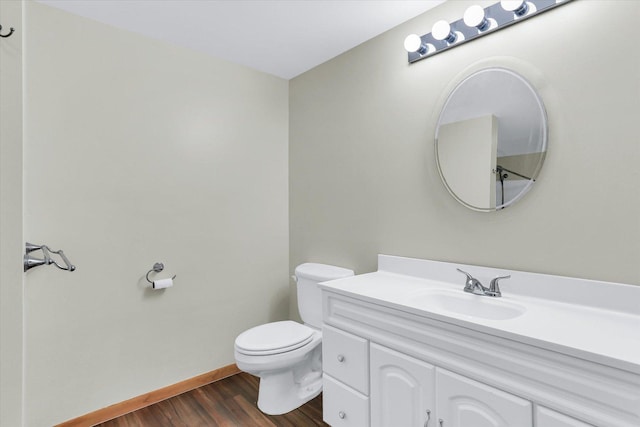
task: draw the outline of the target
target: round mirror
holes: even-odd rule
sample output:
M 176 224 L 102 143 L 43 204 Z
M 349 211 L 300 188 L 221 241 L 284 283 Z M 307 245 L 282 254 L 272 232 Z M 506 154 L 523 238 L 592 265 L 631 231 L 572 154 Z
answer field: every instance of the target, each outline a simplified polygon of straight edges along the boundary
M 534 184 L 543 163 L 547 147 L 547 120 L 543 103 L 532 86 L 519 74 L 503 68 L 488 68 L 473 73 L 454 88 L 445 103 L 439 117 L 435 139 L 436 159 L 440 175 L 448 191 L 461 203 L 471 209 L 482 211 L 492 211 L 505 208 L 520 199 Z

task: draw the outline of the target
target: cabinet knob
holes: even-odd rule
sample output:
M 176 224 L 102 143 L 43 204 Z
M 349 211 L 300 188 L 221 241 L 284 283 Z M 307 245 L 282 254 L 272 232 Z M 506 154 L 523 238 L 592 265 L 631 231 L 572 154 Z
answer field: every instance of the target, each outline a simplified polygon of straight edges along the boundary
M 444 426 L 444 421 L 443 419 L 439 419 L 439 426 L 442 427 Z
M 341 411 L 338 414 L 339 418 L 344 419 L 346 416 L 345 412 Z
M 343 363 L 345 359 L 344 355 L 340 354 L 337 357 L 338 362 Z
M 430 420 L 431 412 L 430 410 L 426 410 L 427 417 L 425 423 L 424 422 L 424 427 L 428 427 L 429 422 Z

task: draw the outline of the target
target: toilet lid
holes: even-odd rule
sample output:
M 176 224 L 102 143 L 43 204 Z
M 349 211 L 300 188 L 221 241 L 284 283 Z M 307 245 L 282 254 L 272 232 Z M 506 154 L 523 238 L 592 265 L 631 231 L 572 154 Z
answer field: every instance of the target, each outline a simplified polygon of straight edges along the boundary
M 252 328 L 244 332 L 237 337 L 235 343 L 236 349 L 241 353 L 251 355 L 264 355 L 281 353 L 293 350 L 303 346 L 310 342 L 313 338 L 313 329 L 293 321 L 289 320 L 269 323 Z

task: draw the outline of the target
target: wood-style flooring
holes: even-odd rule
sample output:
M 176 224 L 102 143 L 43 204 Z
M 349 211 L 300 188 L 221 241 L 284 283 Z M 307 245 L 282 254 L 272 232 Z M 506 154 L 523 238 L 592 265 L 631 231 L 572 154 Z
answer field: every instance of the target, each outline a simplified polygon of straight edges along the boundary
M 98 425 L 102 427 L 207 427 L 211 426 L 240 427 L 260 427 L 264 426 L 289 427 L 328 426 L 322 419 L 322 399 L 321 395 L 299 408 L 284 415 L 270 416 L 264 414 L 256 407 L 259 379 L 243 372 L 196 389 Z

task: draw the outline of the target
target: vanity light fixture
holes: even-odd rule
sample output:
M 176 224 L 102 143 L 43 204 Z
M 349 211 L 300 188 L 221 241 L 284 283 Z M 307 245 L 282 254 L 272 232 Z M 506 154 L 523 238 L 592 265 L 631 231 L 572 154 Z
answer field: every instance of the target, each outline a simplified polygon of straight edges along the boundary
M 528 19 L 539 14 L 568 3 L 573 0 L 503 0 L 485 8 L 478 5 L 470 6 L 465 12 L 463 18 L 450 23 L 444 20 L 439 21 L 434 24 L 431 32 L 420 37 L 414 33 L 405 39 L 405 48 L 408 52 L 408 62 L 412 63 L 437 54 L 451 48 L 462 45 L 466 42 Z

